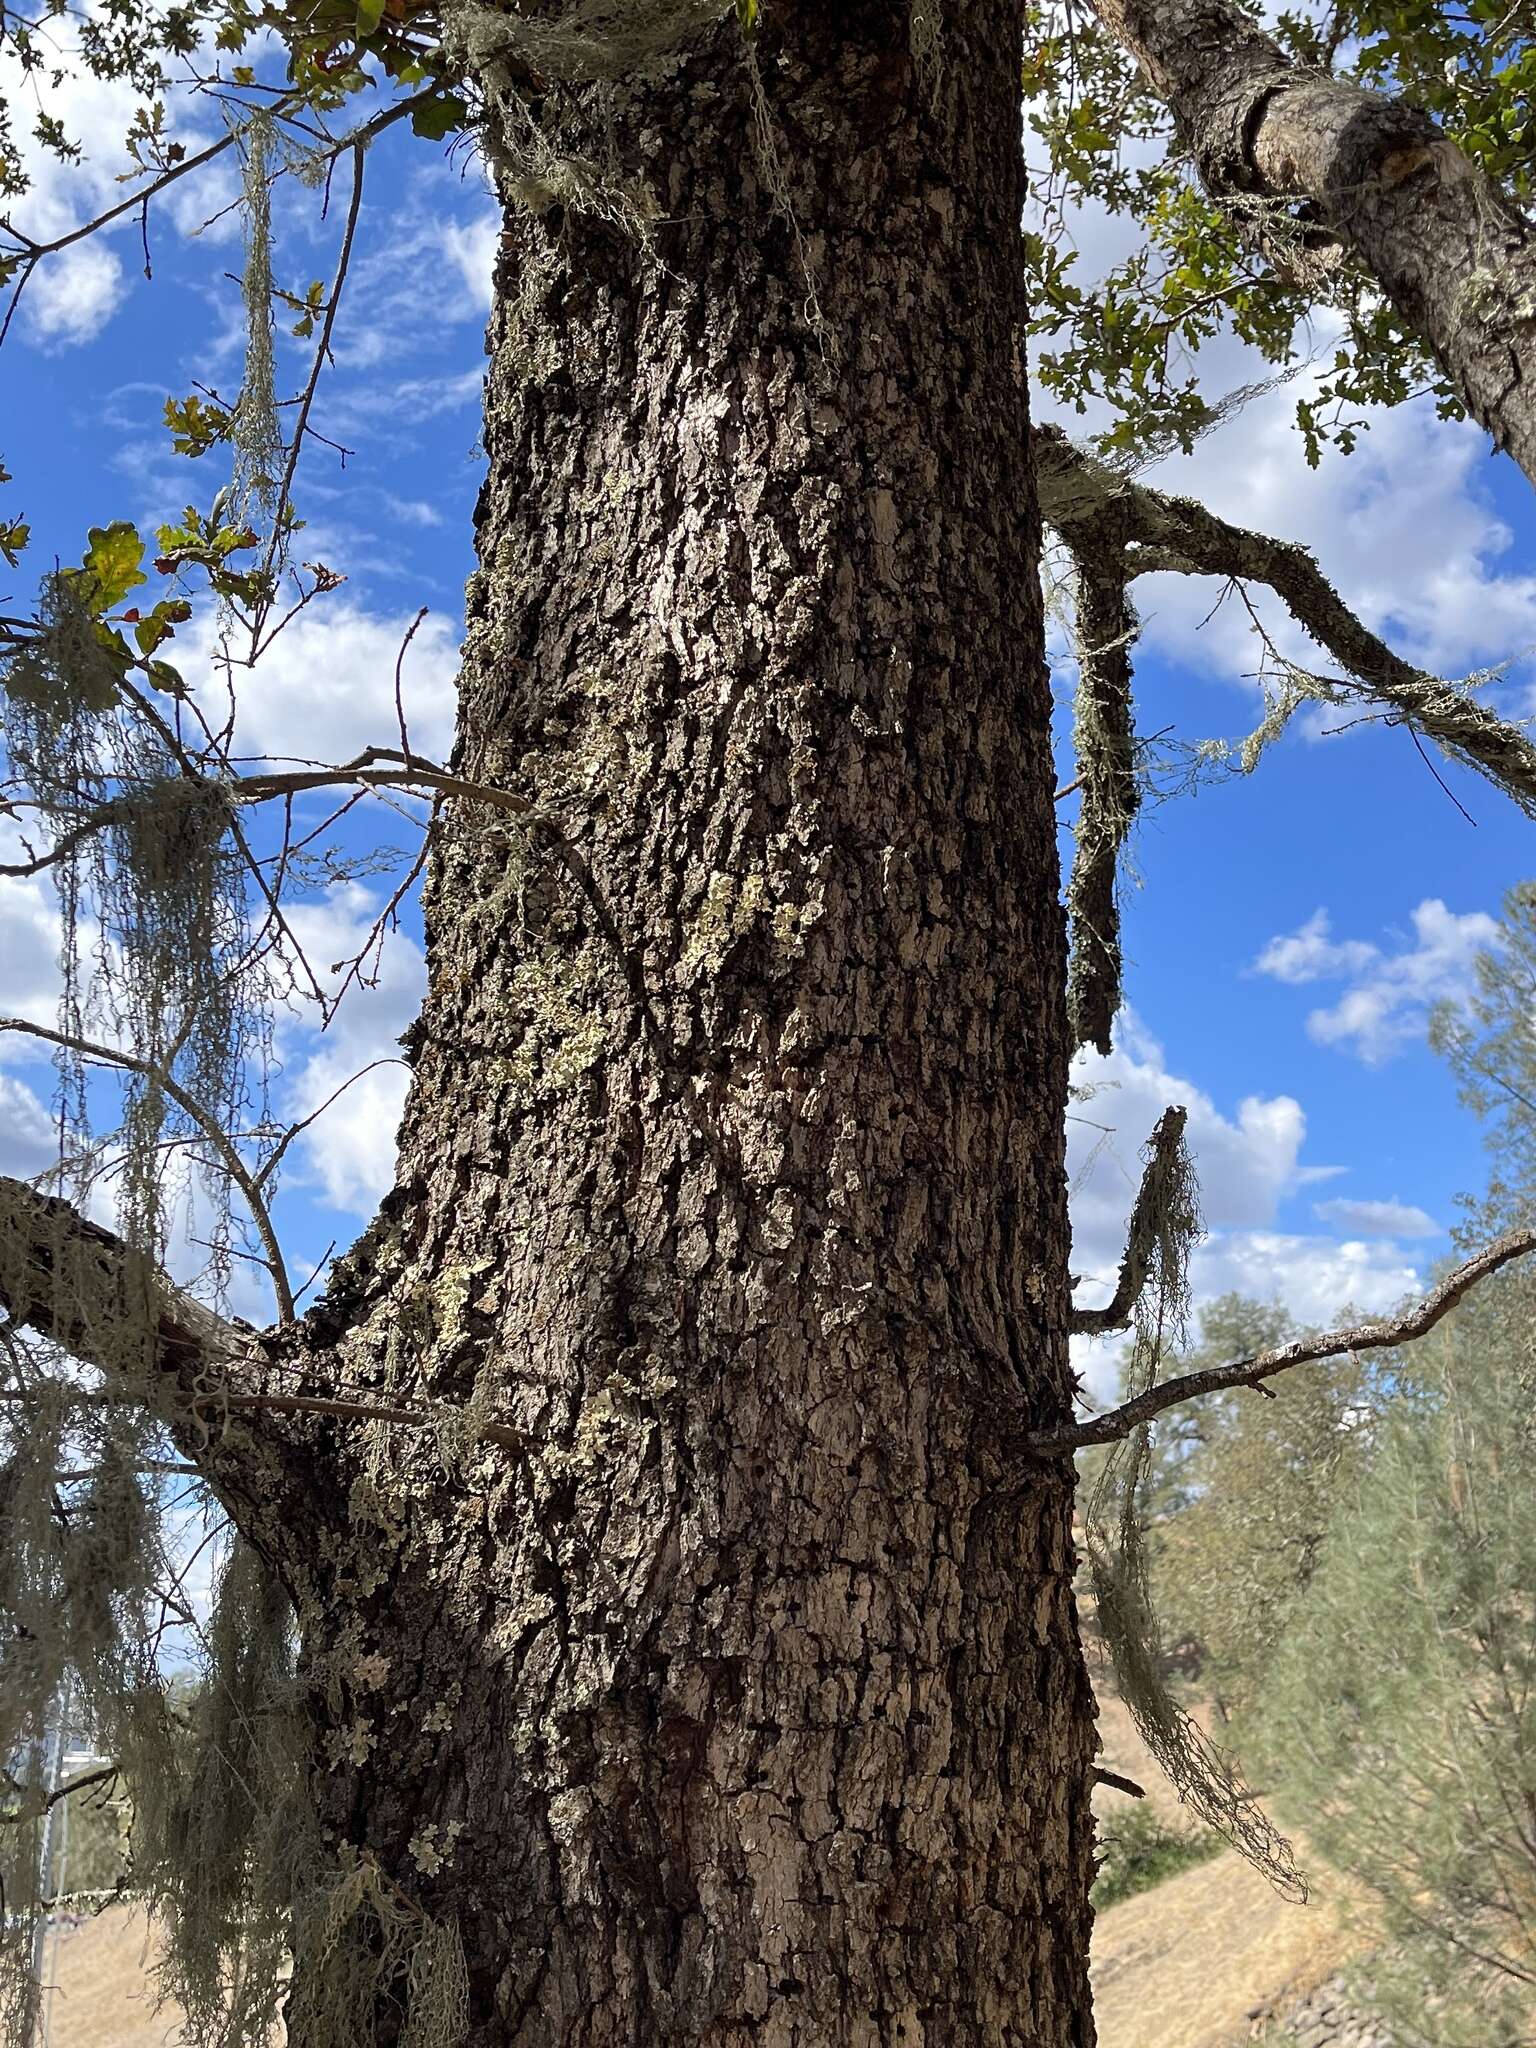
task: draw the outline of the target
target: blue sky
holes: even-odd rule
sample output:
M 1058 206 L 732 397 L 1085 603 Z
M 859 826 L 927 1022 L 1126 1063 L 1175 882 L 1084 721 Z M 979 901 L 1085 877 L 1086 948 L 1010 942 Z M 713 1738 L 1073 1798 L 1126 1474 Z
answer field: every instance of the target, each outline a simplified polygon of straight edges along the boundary
M 1405 733 L 1376 727 L 1325 738 L 1302 719 L 1256 771 L 1148 809 L 1132 850 L 1141 884 L 1127 895 L 1128 1012 L 1114 1056 L 1086 1061 L 1070 1134 L 1082 1273 L 1112 1273 L 1140 1144 L 1169 1100 L 1189 1103 L 1212 1233 L 1196 1273 L 1202 1293 L 1240 1285 L 1320 1320 L 1344 1304 L 1386 1308 L 1443 1256 L 1456 1193 L 1481 1180 L 1480 1139 L 1422 1038 L 1428 1001 L 1461 995 L 1504 889 L 1534 870 L 1528 823 L 1485 784 L 1439 764 L 1474 824 L 1441 791 Z M 393 739 L 393 659 L 412 614 L 431 607 L 405 665 L 416 743 L 445 754 L 478 459 L 478 395 L 495 219 L 473 158 L 394 132 L 370 152 L 360 244 L 316 423 L 353 453 L 313 452 L 301 474 L 302 553 L 346 573 L 347 585 L 285 634 L 253 681 L 241 716 L 251 750 L 341 758 L 368 741 Z M 14 610 L 52 559 L 78 561 L 86 525 L 124 516 L 148 528 L 218 488 L 217 453 L 194 465 L 172 455 L 160 408 L 198 380 L 233 395 L 240 375 L 239 220 L 192 232 L 235 196 L 223 164 L 183 184 L 150 215 L 154 282 L 145 282 L 136 222 L 38 273 L 8 346 L 1 453 L 15 478 L 0 503 L 32 520 L 35 541 L 23 571 L 6 579 Z M 1416 406 L 1376 421 L 1357 454 L 1308 470 L 1292 426 L 1295 389 L 1270 394 L 1150 481 L 1204 496 L 1226 515 L 1309 544 L 1349 600 L 1406 655 L 1451 676 L 1510 660 L 1496 695 L 1512 713 L 1528 709 L 1536 633 L 1536 500 L 1477 434 Z M 1140 723 L 1194 739 L 1239 736 L 1257 722 L 1256 651 L 1245 615 L 1208 584 L 1161 580 L 1141 590 Z M 361 1228 L 387 1174 L 401 1069 L 359 1082 L 300 1149 L 281 1212 L 298 1273 Z M 324 1039 L 301 1018 L 283 1022 L 280 1104 L 299 1115 L 391 1043 L 412 1015 L 421 959 L 408 928 L 386 956 L 379 990 L 354 1000 Z M 40 236 L 114 199 L 129 96 L 93 85 L 75 95 L 75 119 L 93 146 L 85 172 L 44 165 L 17 221 Z M 46 894 L 33 884 L 0 884 L 0 944 L 8 1006 L 47 1012 L 56 939 Z M 316 193 L 287 180 L 278 190 L 278 281 L 297 290 L 330 271 L 346 196 L 342 177 L 325 223 Z M 45 1145 L 49 1073 L 15 1046 L 0 1045 L 0 1166 L 27 1170 Z M 363 882 L 299 906 L 316 958 L 338 958 L 371 917 L 378 883 Z M 1217 392 L 1254 376 L 1240 349 L 1221 343 L 1202 365 Z M 1084 268 L 1113 247 L 1115 228 L 1081 220 Z M 279 383 L 297 384 L 304 362 L 297 343 L 283 354 Z M 188 138 L 216 132 L 206 107 L 180 119 Z

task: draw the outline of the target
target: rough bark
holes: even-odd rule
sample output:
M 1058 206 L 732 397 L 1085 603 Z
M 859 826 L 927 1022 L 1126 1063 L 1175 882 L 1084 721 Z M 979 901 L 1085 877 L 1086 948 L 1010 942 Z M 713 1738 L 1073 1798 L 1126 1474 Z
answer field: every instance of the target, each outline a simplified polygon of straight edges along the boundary
M 1235 0 L 1090 0 L 1103 28 L 1134 58 L 1170 110 L 1208 188 L 1216 195 L 1277 203 L 1311 201 L 1321 221 L 1372 273 L 1406 324 L 1426 342 L 1471 414 L 1536 482 L 1536 225 L 1418 108 L 1294 64 Z
M 573 212 L 509 213 L 490 341 L 487 453 L 453 773 L 522 790 L 582 858 L 586 888 L 548 831 L 457 798 L 444 811 L 427 896 L 430 972 L 396 1190 L 305 1326 L 294 1384 L 449 1411 L 442 1443 L 428 1432 L 300 1419 L 335 1473 L 329 1519 L 279 1559 L 300 1606 L 321 1747 L 324 1821 L 465 1940 L 476 2045 L 1086 2048 L 1093 1720 L 1072 1605 L 1070 1465 L 1005 1472 L 994 1415 L 1049 1430 L 1069 1419 L 1064 960 L 1022 350 L 1016 3 L 988 0 L 946 16 L 942 79 L 917 75 L 902 3 L 843 7 L 775 7 L 756 51 L 772 138 L 733 24 L 657 83 L 548 97 L 539 112 L 563 157 L 643 171 L 658 201 L 651 246 Z M 502 1440 L 464 1442 L 464 1407 Z

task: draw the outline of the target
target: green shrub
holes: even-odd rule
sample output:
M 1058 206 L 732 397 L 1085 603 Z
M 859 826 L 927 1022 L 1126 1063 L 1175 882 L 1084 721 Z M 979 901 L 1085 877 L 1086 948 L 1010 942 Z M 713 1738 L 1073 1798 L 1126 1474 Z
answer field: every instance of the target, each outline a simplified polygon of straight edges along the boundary
M 1104 1910 L 1218 1854 L 1226 1844 L 1212 1829 L 1175 1826 L 1152 1809 L 1138 1805 L 1101 1830 L 1099 1868 L 1091 1897 L 1096 1911 Z

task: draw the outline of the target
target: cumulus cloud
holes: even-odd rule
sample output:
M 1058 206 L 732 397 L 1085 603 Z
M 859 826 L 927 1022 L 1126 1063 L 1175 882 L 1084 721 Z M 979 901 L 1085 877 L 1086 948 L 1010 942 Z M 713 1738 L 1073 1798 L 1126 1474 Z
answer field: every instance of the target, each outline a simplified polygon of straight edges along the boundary
M 322 1191 L 331 1206 L 367 1217 L 393 1179 L 397 1127 L 409 1077 L 397 1039 L 418 1012 L 425 987 L 425 960 L 420 946 L 403 931 L 386 934 L 365 985 L 350 987 L 327 1030 L 319 1032 L 313 1011 L 295 1012 L 285 1018 L 278 1045 L 285 1067 L 282 1113 L 295 1121 L 327 1106 L 301 1142 L 304 1180 Z M 382 905 L 377 895 L 353 883 L 292 907 L 288 919 L 310 962 L 334 989 L 339 978 L 331 963 L 346 961 L 361 950 Z
M 1188 1109 L 1187 1139 L 1198 1169 L 1207 1235 L 1191 1263 L 1195 1306 L 1229 1290 L 1285 1304 L 1301 1322 L 1327 1323 L 1348 1303 L 1370 1313 L 1387 1309 L 1420 1285 L 1418 1267 L 1393 1236 L 1370 1231 L 1361 1217 L 1339 1218 L 1340 1235 L 1286 1233 L 1274 1228 L 1282 1201 L 1296 1189 L 1340 1170 L 1302 1162 L 1307 1122 L 1301 1105 L 1289 1095 L 1246 1097 L 1226 1111 L 1186 1075 L 1173 1071 L 1161 1046 L 1128 1011 L 1121 1014 L 1112 1053 L 1079 1055 L 1072 1078 L 1085 1094 L 1067 1125 L 1075 1274 L 1084 1277 L 1075 1299 L 1084 1307 L 1107 1300 L 1123 1249 L 1127 1217 L 1142 1171 L 1140 1151 L 1162 1111 L 1175 1102 Z M 1096 1402 L 1113 1396 L 1124 1340 L 1076 1341 L 1073 1360 Z M 1401 1225 L 1407 1206 L 1356 1204 L 1356 1210 L 1400 1208 L 1398 1236 L 1417 1235 Z
M 1314 1213 L 1320 1221 L 1357 1236 L 1417 1239 L 1437 1237 L 1442 1234 L 1440 1225 L 1421 1207 L 1396 1200 L 1355 1200 L 1335 1198 L 1314 1205 Z
M 28 1179 L 42 1171 L 57 1154 L 57 1133 L 53 1117 L 34 1091 L 13 1075 L 0 1073 L 0 1172 L 13 1178 Z
M 1499 945 L 1496 920 L 1485 912 L 1453 913 L 1439 898 L 1423 900 L 1411 914 L 1412 936 L 1389 951 L 1372 941 L 1334 941 L 1326 911 L 1319 910 L 1294 933 L 1272 938 L 1258 954 L 1252 970 L 1293 985 L 1333 980 L 1347 983 L 1336 1004 L 1310 1011 L 1306 1029 L 1316 1042 L 1350 1051 L 1370 1066 L 1380 1064 L 1424 1033 L 1431 1008 L 1441 1000 L 1462 1001 L 1470 990 L 1477 953 Z
M 12 209 L 17 226 L 35 241 L 49 242 L 124 200 L 122 177 L 136 172 L 124 142 L 142 95 L 127 81 L 98 79 L 70 64 L 63 39 L 52 30 L 66 74 L 44 91 L 45 108 L 84 149 L 80 160 L 63 162 L 38 140 L 24 111 L 35 96 L 14 56 L 0 52 L 0 94 L 17 108 L 16 141 L 28 188 Z M 20 331 L 33 345 L 55 348 L 89 342 L 101 331 L 126 294 L 128 273 L 112 245 L 114 236 L 139 232 L 131 214 L 121 224 L 44 259 L 30 280 L 20 307 Z M 220 164 L 210 176 L 198 172 L 170 189 L 164 211 L 178 232 L 192 234 L 233 195 L 232 175 Z M 195 127 L 196 112 L 188 96 L 171 94 L 166 102 L 174 137 L 192 153 L 212 138 Z M 237 220 L 222 232 L 239 232 Z
M 236 753 L 340 762 L 371 744 L 399 744 L 394 692 L 396 666 L 413 614 L 375 614 L 344 597 L 332 597 L 306 611 L 273 640 L 251 675 L 235 670 L 237 704 Z M 459 638 L 458 622 L 433 612 L 418 627 L 403 658 L 402 693 L 413 745 L 430 758 L 443 759 L 452 737 Z M 214 671 L 215 651 L 206 639 L 189 641 L 182 665 L 190 681 Z
M 1256 1231 L 1214 1234 L 1192 1261 L 1192 1283 L 1198 1302 L 1228 1292 L 1283 1304 L 1301 1325 L 1328 1326 L 1349 1308 L 1368 1314 L 1383 1313 L 1421 1289 L 1422 1275 L 1414 1259 L 1392 1240 L 1338 1239 L 1320 1235 Z
M 5 964 L 5 989 L 0 1005 L 5 1014 L 44 1024 L 55 1023 L 60 990 L 60 923 L 56 901 L 42 879 L 0 877 L 0 958 Z M 41 1056 L 36 1042 L 0 1033 L 0 1063 L 26 1063 Z M 6 859 L 15 859 L 20 850 L 13 834 L 0 835 L 0 851 Z
M 1287 984 L 1299 985 L 1325 978 L 1361 973 L 1379 958 L 1377 947 L 1362 941 L 1337 942 L 1332 939 L 1329 913 L 1321 907 L 1295 933 L 1270 939 L 1255 962 L 1255 970 Z

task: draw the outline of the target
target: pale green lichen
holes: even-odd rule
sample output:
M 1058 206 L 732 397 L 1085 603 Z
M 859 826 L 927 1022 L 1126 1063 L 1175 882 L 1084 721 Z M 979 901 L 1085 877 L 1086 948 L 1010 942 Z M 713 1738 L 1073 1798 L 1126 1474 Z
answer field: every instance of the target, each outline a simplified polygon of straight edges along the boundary
M 414 1834 L 408 1845 L 408 1853 L 418 1871 L 427 1876 L 436 1875 L 451 1857 L 458 1838 L 463 1831 L 464 1823 L 455 1820 L 444 1823 L 428 1823 Z
M 608 1041 L 608 1028 L 597 1002 L 594 972 L 590 964 L 573 965 L 564 954 L 552 949 L 519 962 L 512 976 L 512 1000 L 523 1021 L 523 1041 L 499 1064 L 519 1096 L 566 1092 L 603 1057 Z
M 296 1920 L 293 1990 L 287 2014 L 288 2039 L 322 2048 L 369 2048 L 378 2038 L 378 2018 L 388 2012 L 400 2048 L 458 2048 L 469 2024 L 467 1971 L 457 1927 L 435 1921 L 392 1884 L 370 1857 L 354 1851 L 335 1879 L 312 1897 Z
M 690 922 L 682 956 L 684 966 L 704 968 L 712 974 L 719 974 L 732 947 L 749 933 L 757 917 L 773 910 L 765 876 L 756 869 L 741 877 L 719 872 L 712 874 L 701 903 Z

